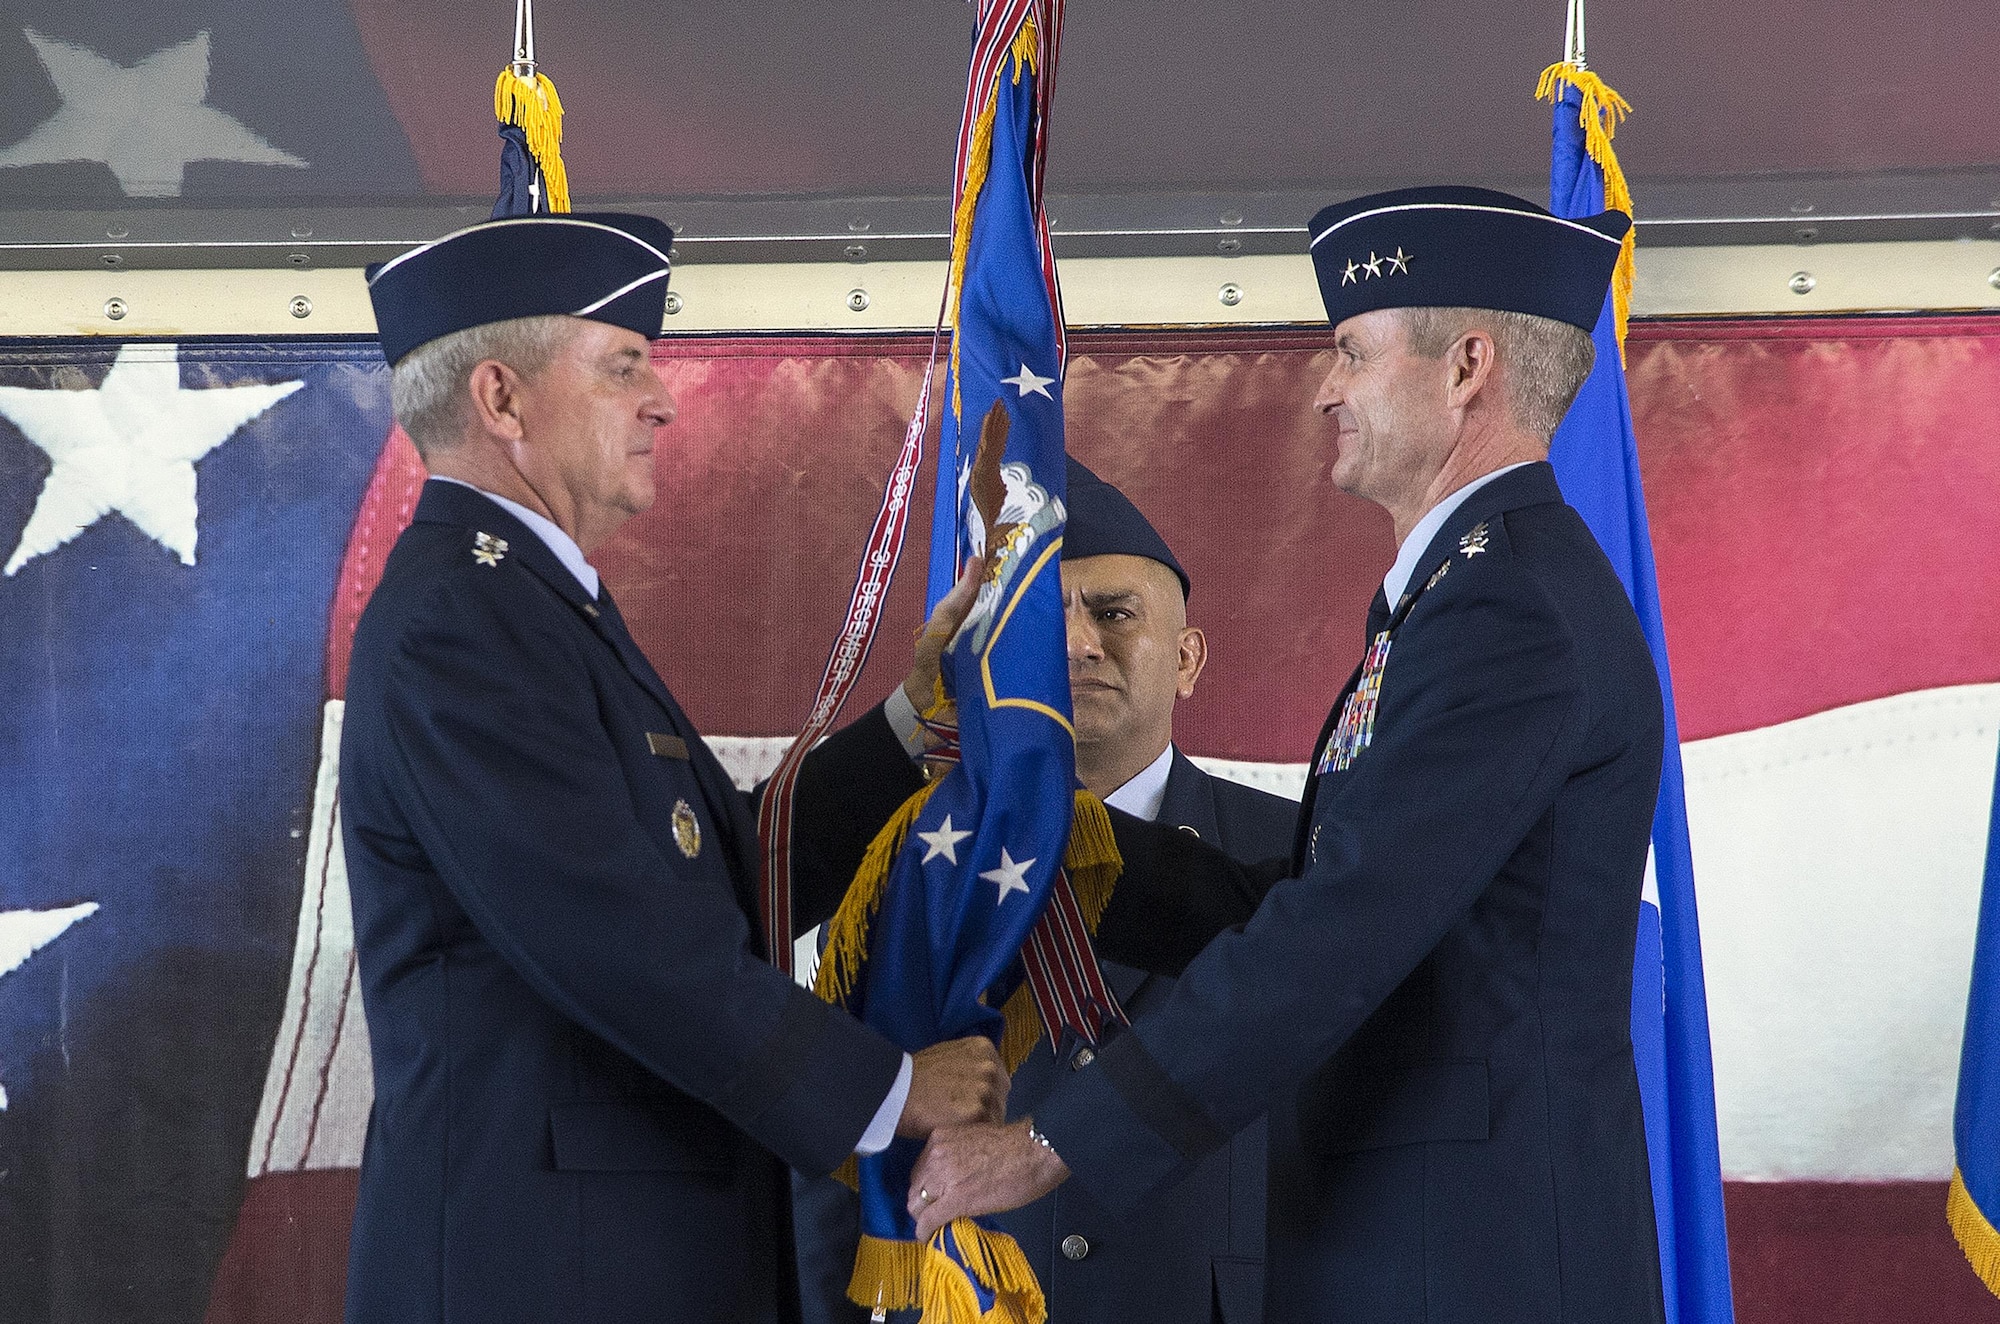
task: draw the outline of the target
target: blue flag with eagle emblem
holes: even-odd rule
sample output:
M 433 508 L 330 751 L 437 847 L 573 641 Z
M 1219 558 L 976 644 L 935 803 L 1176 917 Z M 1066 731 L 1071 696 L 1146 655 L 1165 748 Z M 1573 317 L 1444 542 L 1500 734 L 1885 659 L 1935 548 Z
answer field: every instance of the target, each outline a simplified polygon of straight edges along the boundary
M 972 1033 L 1016 1039 L 1015 1021 L 1040 1028 L 1024 985 L 1023 948 L 1058 888 L 1101 886 L 1115 856 L 1106 821 L 1071 823 L 1077 802 L 1060 562 L 1065 517 L 1061 323 L 1040 198 L 1040 138 L 1060 7 L 990 3 L 975 41 L 946 310 L 951 330 L 928 597 L 933 608 L 969 560 L 989 557 L 973 608 L 942 659 L 944 698 L 956 711 L 958 763 L 908 804 L 875 845 L 875 863 L 886 875 L 871 889 L 868 864 L 832 927 L 820 987 L 909 1051 Z M 1043 1295 L 1018 1247 L 1002 1233 L 962 1219 L 919 1246 L 905 1203 L 920 1142 L 900 1141 L 858 1163 L 863 1237 L 849 1294 L 859 1304 L 893 1309 L 919 1306 L 952 1321 L 1042 1319 Z M 880 907 L 871 920 L 858 900 L 866 894 Z

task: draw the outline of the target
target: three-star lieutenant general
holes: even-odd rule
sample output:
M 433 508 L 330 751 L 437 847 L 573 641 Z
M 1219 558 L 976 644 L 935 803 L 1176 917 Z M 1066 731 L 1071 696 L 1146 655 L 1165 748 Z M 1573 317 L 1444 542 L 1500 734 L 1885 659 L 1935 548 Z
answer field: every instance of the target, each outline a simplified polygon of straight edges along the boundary
M 1209 943 L 1191 921 L 1177 951 L 1157 923 L 1128 923 L 1119 907 L 1177 905 L 1189 919 L 1232 884 L 1248 899 L 1269 882 L 1186 837 L 1123 817 L 1115 821 L 1127 869 L 1098 933 L 1106 957 L 1185 971 L 1159 1013 L 1111 1040 L 1018 1124 L 939 1129 L 912 1177 L 919 1235 L 952 1218 L 1024 1203 L 1070 1177 L 1115 1210 L 1176 1179 L 1266 1108 L 1271 1136 L 1266 1317 L 1269 1322 L 1546 1324 L 1663 1319 L 1658 1253 L 1629 1017 L 1635 932 L 1663 749 L 1661 685 L 1624 588 L 1546 464 L 1548 441 L 1593 362 L 1591 337 L 1629 218 L 1615 211 L 1577 222 L 1487 189 L 1424 188 L 1363 197 L 1322 210 L 1311 223 L 1311 253 L 1334 335 L 1333 364 L 1314 404 L 1328 421 L 1333 483 L 1389 511 L 1400 549 L 1367 621 L 1365 661 L 1341 692 L 1315 750 L 1288 874 Z

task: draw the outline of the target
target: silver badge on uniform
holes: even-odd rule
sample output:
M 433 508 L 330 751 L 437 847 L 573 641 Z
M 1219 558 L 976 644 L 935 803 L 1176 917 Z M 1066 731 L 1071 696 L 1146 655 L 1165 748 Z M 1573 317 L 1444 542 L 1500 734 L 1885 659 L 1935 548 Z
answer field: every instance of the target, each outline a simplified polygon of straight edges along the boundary
M 506 540 L 484 532 L 477 532 L 472 553 L 476 562 L 490 568 L 496 567 L 508 551 L 509 545 Z
M 676 800 L 672 813 L 672 826 L 676 844 L 684 856 L 691 860 L 699 855 L 702 843 L 700 824 L 690 805 L 684 799 Z
M 1488 551 L 1489 525 L 1482 521 L 1460 538 L 1459 545 L 1461 552 L 1469 559 L 1474 556 Z

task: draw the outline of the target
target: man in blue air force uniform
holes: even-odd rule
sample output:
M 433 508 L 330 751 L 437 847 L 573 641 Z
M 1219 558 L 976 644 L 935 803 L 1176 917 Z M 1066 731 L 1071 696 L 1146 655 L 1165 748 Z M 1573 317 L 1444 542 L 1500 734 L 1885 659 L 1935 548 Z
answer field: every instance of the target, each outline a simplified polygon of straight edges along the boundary
M 1628 1021 L 1635 929 L 1664 739 L 1659 682 L 1620 582 L 1545 464 L 1548 440 L 1592 362 L 1590 337 L 1629 218 L 1614 212 L 1578 223 L 1488 190 L 1435 187 L 1364 197 L 1323 210 L 1312 222 L 1312 256 L 1335 335 L 1334 364 L 1314 403 L 1332 424 L 1333 481 L 1393 515 L 1400 551 L 1367 621 L 1367 660 L 1341 693 L 1318 744 L 1289 869 L 1274 879 L 1182 835 L 1117 817 L 1127 871 L 1099 932 L 1106 956 L 1183 974 L 1159 1012 L 1113 1040 L 1034 1108 L 1033 1123 L 940 1128 L 911 1180 L 920 1234 L 946 1218 L 1021 1203 L 1070 1177 L 1114 1210 L 1176 1180 L 1267 1107 L 1271 1137 L 1266 1317 L 1273 1324 L 1313 1321 L 1643 1324 L 1663 1317 L 1651 1191 Z
M 784 1161 L 813 1173 L 946 1121 L 1001 1115 L 1006 1087 L 995 1050 L 982 1038 L 910 1055 L 792 984 L 754 949 L 755 825 L 745 800 L 630 637 L 586 555 L 654 499 L 653 444 L 675 409 L 648 356 L 661 322 L 672 232 L 644 216 L 514 218 L 471 227 L 371 271 L 371 288 L 398 415 L 433 474 L 355 633 L 341 750 L 341 813 L 375 1086 L 351 1245 L 349 1321 L 776 1321 L 797 1318 Z M 814 756 L 799 789 L 799 916 L 808 926 L 832 911 L 871 831 L 896 804 Z M 929 691 L 934 642 L 908 683 Z
M 1110 806 L 1208 842 L 1249 864 L 1288 853 L 1298 808 L 1293 801 L 1204 773 L 1172 743 L 1174 704 L 1191 697 L 1207 662 L 1205 635 L 1186 622 L 1190 579 L 1158 532 L 1123 493 L 1072 459 L 1068 471 L 1062 568 L 1078 777 Z M 1203 1160 L 1186 1180 L 1119 1214 L 1108 1210 L 1081 1188 L 1069 1185 L 997 1221 L 1025 1251 L 1045 1294 L 1052 1324 L 1116 1324 L 1141 1319 L 1159 1324 L 1242 1324 L 1258 1320 L 1262 1299 L 1265 1137 L 1260 1120 Z M 801 1274 L 808 1322 L 861 1321 L 869 1312 L 845 1300 L 858 1230 L 857 1199 L 837 1182 L 801 1181 L 798 1207 Z M 1044 1040 L 1014 1074 L 1009 1111 L 1024 1116 L 1068 1074 L 1089 1064 L 1092 1053 L 1078 1046 L 1059 1059 Z M 1134 1019 L 1146 1019 L 1172 992 L 1173 978 L 1105 961 L 1106 983 Z M 911 752 L 923 749 L 914 707 L 898 692 L 884 706 L 887 722 Z M 892 760 L 884 772 L 906 792 L 920 783 L 912 767 Z

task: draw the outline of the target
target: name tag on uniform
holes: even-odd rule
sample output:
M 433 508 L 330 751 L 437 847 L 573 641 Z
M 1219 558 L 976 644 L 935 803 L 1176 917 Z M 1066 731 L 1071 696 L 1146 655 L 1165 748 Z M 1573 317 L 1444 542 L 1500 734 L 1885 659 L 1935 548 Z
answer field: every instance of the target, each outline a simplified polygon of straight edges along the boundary
M 656 756 L 684 761 L 689 759 L 688 747 L 684 739 L 670 734 L 654 732 L 647 732 L 647 739 L 650 750 Z

